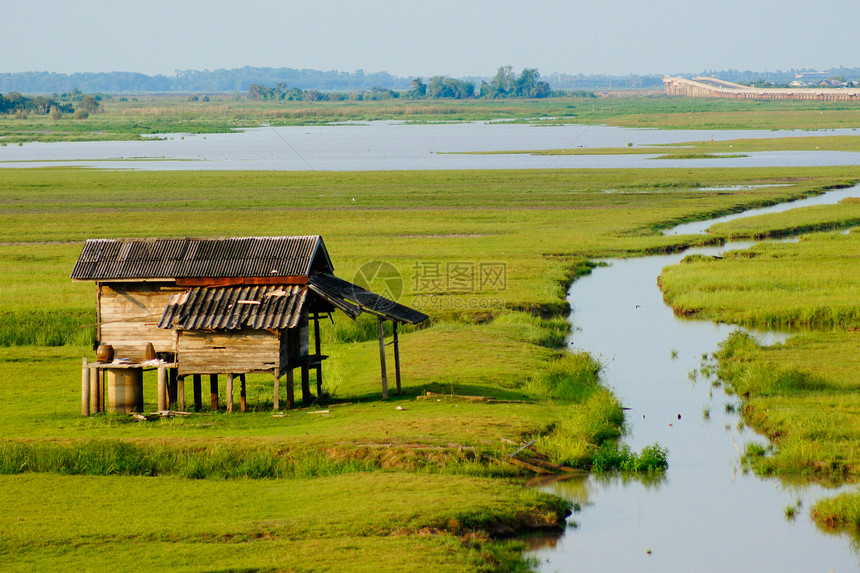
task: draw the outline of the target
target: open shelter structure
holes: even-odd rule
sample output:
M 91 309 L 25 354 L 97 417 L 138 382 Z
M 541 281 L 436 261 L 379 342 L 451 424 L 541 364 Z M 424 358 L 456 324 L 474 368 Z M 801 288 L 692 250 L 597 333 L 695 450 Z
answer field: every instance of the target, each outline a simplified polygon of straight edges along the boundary
M 185 377 L 193 377 L 194 409 L 202 409 L 202 376 L 209 375 L 211 408 L 218 408 L 218 375 L 226 375 L 227 411 L 233 411 L 233 380 L 238 376 L 241 387 L 241 409 L 245 409 L 245 373 L 270 372 L 274 379 L 273 408 L 280 409 L 280 380 L 286 375 L 286 406 L 294 407 L 294 370 L 300 368 L 303 403 L 312 400 L 308 371 L 316 369 L 317 396 L 322 392 L 322 362 L 327 356 L 321 353 L 320 320 L 339 310 L 354 319 L 364 312 L 378 317 L 383 398 L 388 396 L 383 329 L 384 320 L 393 321 L 396 382 L 400 392 L 398 323 L 419 324 L 429 316 L 334 276 L 333 264 L 321 236 L 280 236 L 276 237 L 146 239 L 88 239 L 70 277 L 76 281 L 95 281 L 97 296 L 97 338 L 101 349 L 112 349 L 112 358 L 101 351 L 98 363 L 84 362 L 82 372 L 82 415 L 105 410 L 105 386 L 108 394 L 107 410 L 122 412 L 143 411 L 142 371 L 147 368 L 158 369 L 158 410 L 166 410 L 174 403 L 181 411 L 185 406 Z M 314 331 L 314 350 L 310 350 L 310 323 Z

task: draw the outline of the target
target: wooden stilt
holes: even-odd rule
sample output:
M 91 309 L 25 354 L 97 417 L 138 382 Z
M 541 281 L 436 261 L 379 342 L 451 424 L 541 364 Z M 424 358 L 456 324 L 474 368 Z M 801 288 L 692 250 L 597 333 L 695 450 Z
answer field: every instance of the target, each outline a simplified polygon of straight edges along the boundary
M 170 368 L 168 372 L 169 373 L 168 392 L 168 407 L 171 408 L 176 407 L 178 400 L 178 368 Z
M 168 409 L 168 392 L 167 388 L 168 384 L 168 375 L 167 368 L 163 366 L 158 366 L 157 402 L 159 411 L 163 411 Z
M 240 408 L 241 412 L 246 412 L 247 407 L 246 398 L 246 378 L 244 373 L 239 374 L 240 386 Z
M 81 392 L 81 416 L 89 416 L 90 412 L 90 370 L 88 366 L 88 359 L 83 356 L 82 365 Z
M 185 411 L 185 383 L 184 376 L 177 376 L 177 409 L 180 411 Z
M 210 374 L 210 409 L 213 411 L 217 411 L 219 407 L 218 402 L 218 396 L 219 392 L 218 385 L 218 374 Z
M 193 378 L 193 389 L 194 411 L 199 412 L 202 408 L 202 382 L 200 374 L 194 374 L 192 378 Z
M 388 385 L 384 341 L 384 329 L 383 327 L 384 319 L 378 316 L 379 349 L 380 353 L 380 360 L 382 384 L 382 395 L 383 399 L 388 399 Z
M 99 400 L 98 396 L 99 382 L 99 368 L 94 368 L 90 374 L 90 411 L 94 414 L 99 412 Z
M 98 412 L 105 412 L 105 369 L 98 369 L 98 378 L 97 376 L 98 384 Z
M 276 412 L 280 407 L 280 378 L 276 369 L 273 372 L 274 381 L 273 394 L 273 408 Z
M 310 391 L 309 376 L 309 367 L 306 363 L 301 366 L 301 379 L 302 399 L 303 405 L 310 404 L 312 400 L 312 396 Z
M 395 365 L 396 387 L 396 391 L 399 396 L 401 393 L 401 375 L 400 364 L 399 341 L 397 328 L 398 324 L 397 321 L 393 321 L 393 337 L 394 357 Z
M 319 314 L 315 312 L 314 317 L 315 347 L 315 353 L 317 357 L 321 357 L 321 341 L 320 337 Z M 322 360 L 319 359 L 315 369 L 316 369 L 316 379 L 317 395 L 318 397 L 322 395 Z
M 226 396 L 227 408 L 227 412 L 232 414 L 234 405 L 233 402 L 233 384 L 234 374 L 230 373 L 227 376 Z
M 295 405 L 294 390 L 294 373 L 292 368 L 288 368 L 286 373 L 287 399 L 287 403 L 286 405 L 288 409 L 292 409 Z

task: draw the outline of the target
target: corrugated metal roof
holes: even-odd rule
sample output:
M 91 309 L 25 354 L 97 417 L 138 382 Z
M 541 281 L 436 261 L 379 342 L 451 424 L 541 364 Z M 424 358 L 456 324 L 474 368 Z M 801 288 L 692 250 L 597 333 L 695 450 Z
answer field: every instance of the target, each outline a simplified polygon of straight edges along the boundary
M 332 272 L 333 267 L 322 238 L 318 235 L 308 236 L 222 238 L 197 239 L 193 238 L 167 239 L 88 239 L 71 275 L 71 279 L 86 280 L 177 278 L 214 278 L 292 276 L 306 276 L 312 271 Z
M 215 329 L 235 330 L 244 328 L 281 330 L 297 326 L 301 318 L 302 311 L 306 303 L 308 290 L 306 286 L 268 286 L 216 287 L 212 288 L 200 287 L 173 295 L 161 318 L 158 328 L 184 330 Z
M 310 277 L 309 286 L 313 291 L 330 300 L 344 299 L 355 304 L 362 310 L 396 321 L 417 324 L 428 319 L 428 315 L 367 290 L 359 286 L 329 274 L 319 273 Z

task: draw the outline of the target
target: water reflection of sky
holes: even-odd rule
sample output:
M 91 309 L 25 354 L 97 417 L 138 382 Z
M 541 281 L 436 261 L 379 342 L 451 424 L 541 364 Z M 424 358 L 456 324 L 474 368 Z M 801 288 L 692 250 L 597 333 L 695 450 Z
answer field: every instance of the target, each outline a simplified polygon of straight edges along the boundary
M 821 131 L 664 130 L 634 129 L 603 126 L 502 124 L 481 122 L 407 125 L 388 122 L 372 122 L 360 125 L 277 127 L 261 127 L 228 134 L 167 134 L 162 140 L 125 142 L 71 142 L 12 144 L 0 146 L 0 167 L 40 167 L 60 165 L 139 170 L 284 170 L 291 171 L 443 169 L 650 168 L 687 167 L 723 167 L 860 165 L 860 153 L 815 151 L 803 152 L 794 151 L 751 153 L 748 157 L 688 160 L 655 160 L 649 155 L 572 156 L 492 155 L 455 154 L 451 152 L 614 147 L 641 146 L 692 141 L 857 134 L 851 129 Z

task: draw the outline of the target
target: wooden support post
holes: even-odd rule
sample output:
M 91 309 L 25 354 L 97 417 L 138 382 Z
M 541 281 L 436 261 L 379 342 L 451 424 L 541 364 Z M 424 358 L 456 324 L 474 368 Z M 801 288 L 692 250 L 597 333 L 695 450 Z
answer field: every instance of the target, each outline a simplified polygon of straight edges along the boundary
M 83 356 L 82 365 L 81 392 L 81 416 L 89 416 L 90 412 L 90 370 L 88 366 L 88 359 Z
M 202 382 L 200 374 L 193 374 L 193 389 L 194 411 L 199 412 L 202 408 Z
M 169 371 L 168 394 L 168 408 L 176 406 L 178 395 L 178 368 L 170 368 Z
M 94 414 L 99 412 L 99 406 L 98 391 L 99 385 L 98 381 L 99 377 L 99 368 L 94 368 L 90 374 L 90 411 Z
M 217 411 L 219 407 L 218 402 L 218 396 L 219 392 L 218 385 L 218 374 L 210 374 L 210 409 L 213 411 Z
M 185 376 L 177 376 L 177 410 L 181 411 L 185 411 Z
M 227 376 L 226 396 L 227 406 L 227 412 L 232 414 L 233 410 L 233 384 L 234 374 L 230 372 Z
M 388 399 L 388 385 L 385 353 L 384 340 L 384 329 L 383 327 L 384 319 L 378 316 L 379 349 L 380 353 L 381 376 L 382 380 L 382 395 L 383 399 Z
M 314 313 L 314 320 L 315 344 L 315 353 L 319 359 L 316 368 L 316 377 L 317 395 L 319 398 L 322 394 L 322 366 L 321 351 L 320 329 L 319 322 L 319 313 Z
M 274 381 L 273 394 L 273 410 L 277 411 L 280 407 L 280 377 L 276 368 L 273 372 Z
M 399 341 L 397 328 L 398 324 L 397 321 L 393 321 L 393 338 L 394 356 L 395 364 L 396 386 L 396 391 L 399 396 L 401 393 L 401 379 L 400 362 Z
M 246 412 L 247 407 L 246 398 L 246 377 L 244 373 L 239 374 L 240 384 L 240 408 L 241 412 Z
M 309 367 L 306 361 L 301 367 L 301 378 L 302 400 L 303 405 L 307 405 L 311 403 L 311 396 L 309 382 Z
M 168 392 L 167 388 L 168 384 L 168 375 L 167 368 L 163 366 L 158 366 L 158 377 L 157 396 L 158 410 L 163 411 L 168 409 Z
M 286 374 L 287 396 L 287 403 L 286 405 L 288 409 L 292 409 L 295 405 L 294 392 L 294 373 L 292 368 L 288 367 Z
M 105 379 L 106 373 L 104 369 L 99 369 L 97 378 L 98 384 L 98 412 L 105 412 Z

